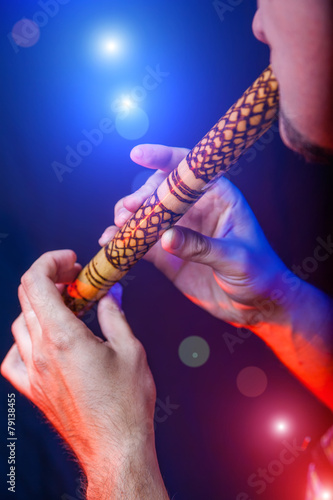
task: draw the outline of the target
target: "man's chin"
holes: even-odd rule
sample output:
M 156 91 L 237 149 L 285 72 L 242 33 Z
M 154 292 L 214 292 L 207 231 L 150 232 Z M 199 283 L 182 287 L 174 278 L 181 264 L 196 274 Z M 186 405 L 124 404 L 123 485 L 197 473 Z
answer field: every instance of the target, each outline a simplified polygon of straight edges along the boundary
M 280 136 L 282 140 L 285 145 L 286 146 L 293 151 L 299 153 L 295 142 L 291 136 L 290 131 L 290 126 L 286 127 L 286 124 L 284 116 L 280 111 L 279 120 L 279 130 Z
M 279 118 L 279 125 L 280 135 L 284 143 L 288 148 L 301 155 L 306 161 L 315 163 L 332 164 L 333 166 L 333 149 L 327 149 L 312 143 L 295 128 L 282 109 L 280 109 Z

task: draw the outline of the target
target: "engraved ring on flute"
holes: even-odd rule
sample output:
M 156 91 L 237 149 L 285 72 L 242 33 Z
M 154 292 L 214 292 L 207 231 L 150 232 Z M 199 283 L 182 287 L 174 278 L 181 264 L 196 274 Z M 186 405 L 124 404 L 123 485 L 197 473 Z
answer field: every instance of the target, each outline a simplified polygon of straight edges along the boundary
M 63 294 L 66 305 L 78 316 L 82 316 L 89 309 L 145 255 L 148 251 L 161 237 L 166 230 L 172 227 L 205 192 L 207 188 L 229 169 L 247 149 L 251 147 L 270 127 L 277 117 L 279 99 L 278 84 L 270 65 L 217 123 L 169 175 L 156 190 L 130 218 L 109 243 L 103 247 L 81 272 L 73 283 L 67 286 Z

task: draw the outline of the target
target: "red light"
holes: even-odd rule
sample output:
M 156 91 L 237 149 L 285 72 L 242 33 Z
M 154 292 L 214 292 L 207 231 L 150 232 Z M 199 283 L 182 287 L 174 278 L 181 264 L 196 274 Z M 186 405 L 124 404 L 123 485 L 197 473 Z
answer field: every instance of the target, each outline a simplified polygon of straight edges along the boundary
M 276 433 L 281 434 L 285 434 L 289 429 L 289 423 L 285 420 L 280 419 L 282 420 L 276 420 L 273 425 L 273 428 Z

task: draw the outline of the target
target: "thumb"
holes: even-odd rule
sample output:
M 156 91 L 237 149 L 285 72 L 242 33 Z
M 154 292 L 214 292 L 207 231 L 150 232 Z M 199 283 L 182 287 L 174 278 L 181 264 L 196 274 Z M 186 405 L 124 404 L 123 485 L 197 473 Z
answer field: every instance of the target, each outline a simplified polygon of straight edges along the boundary
M 119 347 L 128 341 L 129 337 L 133 337 L 133 334 L 129 325 L 121 308 L 121 301 L 122 289 L 121 285 L 117 283 L 113 287 L 99 302 L 98 307 L 98 319 L 103 335 L 109 342 L 114 350 L 117 351 Z
M 205 236 L 200 233 L 184 227 L 177 226 L 163 233 L 161 241 L 163 249 L 176 256 L 186 261 L 191 261 L 211 266 L 214 270 L 222 272 L 224 263 L 232 258 L 232 249 L 230 243 L 225 241 Z

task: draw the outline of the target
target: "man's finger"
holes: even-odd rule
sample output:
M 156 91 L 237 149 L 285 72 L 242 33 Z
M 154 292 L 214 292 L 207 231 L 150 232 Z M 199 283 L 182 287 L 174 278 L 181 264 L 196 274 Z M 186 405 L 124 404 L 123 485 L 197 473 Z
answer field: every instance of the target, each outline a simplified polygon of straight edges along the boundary
M 131 212 L 135 212 L 150 195 L 157 189 L 160 184 L 164 181 L 168 174 L 158 169 L 151 177 L 149 177 L 144 185 L 136 191 L 130 195 L 124 198 L 124 208 Z
M 233 258 L 233 246 L 229 241 L 216 239 L 205 236 L 197 232 L 181 226 L 177 226 L 165 232 L 161 239 L 162 247 L 170 253 L 184 260 L 208 265 L 218 272 L 222 272 L 225 267 Z
M 122 227 L 129 218 L 155 190 L 163 181 L 172 170 L 177 167 L 180 162 L 187 154 L 189 150 L 182 148 L 177 148 L 160 145 L 143 144 L 132 149 L 130 154 L 133 161 L 145 167 L 157 170 L 147 181 L 142 187 L 132 194 L 118 201 L 115 207 L 114 214 L 115 223 L 118 227 Z
M 149 178 L 143 186 L 133 193 L 120 200 L 115 207 L 115 223 L 118 227 L 122 227 L 129 218 L 143 203 L 157 188 L 164 180 L 164 179 L 169 175 L 159 170 Z
M 32 344 L 31 340 L 25 319 L 22 312 L 18 317 L 13 323 L 11 329 L 14 339 L 21 357 L 24 363 L 28 364 L 31 360 L 32 356 Z
M 18 291 L 18 296 L 23 314 L 24 319 L 20 322 L 18 322 L 19 328 L 17 328 L 20 332 L 22 337 L 28 335 L 30 343 L 36 343 L 41 340 L 42 335 L 42 331 L 39 322 L 35 313 L 28 299 L 25 291 L 22 285 L 20 285 Z M 18 344 L 21 353 L 20 342 L 15 338 L 15 339 Z M 21 316 L 17 319 L 20 320 Z
M 29 381 L 27 369 L 24 363 L 21 358 L 17 345 L 13 343 L 13 345 L 7 354 L 1 365 L 1 372 L 2 376 L 6 378 L 16 389 L 30 399 L 31 399 L 30 383 Z
M 120 229 L 116 226 L 109 226 L 109 227 L 105 229 L 98 242 L 100 246 L 103 246 L 107 244 L 115 235 L 118 231 Z
M 126 320 L 121 308 L 121 290 L 122 288 L 120 284 L 116 284 L 99 302 L 98 307 L 98 318 L 103 335 L 109 342 L 112 348 L 116 351 L 125 347 L 125 349 L 127 344 L 132 342 L 135 338 Z
M 181 161 L 188 153 L 190 149 L 171 147 L 162 145 L 150 144 L 143 144 L 133 148 L 130 154 L 131 159 L 136 163 L 145 167 L 155 169 L 159 169 L 165 172 L 170 173 L 175 168 L 176 168 Z
M 54 283 L 60 283 L 72 278 L 78 270 L 75 264 L 76 256 L 74 252 L 70 250 L 58 250 L 60 251 L 49 252 L 41 256 L 22 277 L 21 282 L 28 299 L 37 317 L 42 329 L 50 326 L 50 318 L 58 325 L 65 325 L 72 324 L 76 319 L 72 312 L 65 306 L 57 288 Z

